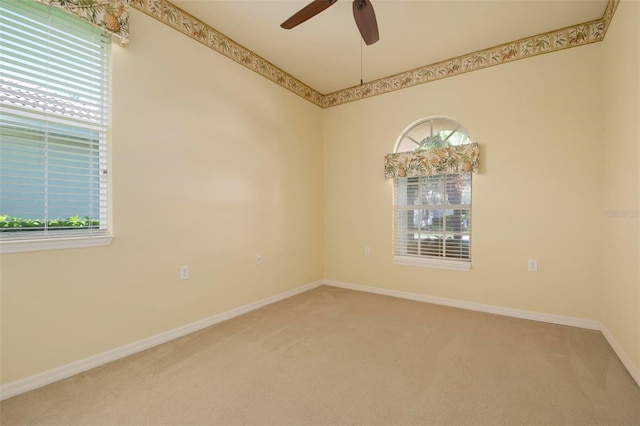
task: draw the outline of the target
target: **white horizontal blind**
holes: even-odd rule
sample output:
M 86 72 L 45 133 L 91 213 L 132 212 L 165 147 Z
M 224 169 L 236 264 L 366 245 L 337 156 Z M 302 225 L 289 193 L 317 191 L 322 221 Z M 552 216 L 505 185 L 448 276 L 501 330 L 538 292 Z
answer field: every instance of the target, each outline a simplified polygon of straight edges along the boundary
M 107 131 L 109 120 L 110 66 L 110 36 L 66 11 L 29 0 L 1 0 L 0 5 L 0 216 L 0 238 L 7 240 L 103 234 L 107 234 Z
M 394 198 L 394 256 L 422 258 L 426 257 L 470 262 L 471 198 L 471 173 L 462 173 L 395 179 Z

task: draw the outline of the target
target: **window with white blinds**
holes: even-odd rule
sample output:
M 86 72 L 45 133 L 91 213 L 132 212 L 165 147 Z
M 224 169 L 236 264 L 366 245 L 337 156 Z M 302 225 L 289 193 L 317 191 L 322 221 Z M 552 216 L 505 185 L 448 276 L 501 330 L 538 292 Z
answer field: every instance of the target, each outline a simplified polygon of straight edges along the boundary
M 0 4 L 0 242 L 40 240 L 108 235 L 108 173 L 107 136 L 110 102 L 110 36 L 66 11 L 29 0 L 3 0 Z
M 453 173 L 436 175 L 411 177 L 399 177 L 394 180 L 394 238 L 393 251 L 395 263 L 468 271 L 471 264 L 471 217 L 472 173 Z M 426 119 L 415 123 L 404 131 L 396 144 L 396 152 L 401 152 L 441 148 L 471 143 L 465 129 L 454 120 L 439 117 Z
M 404 178 L 397 178 L 395 184 L 395 225 L 394 254 L 401 256 L 430 257 L 468 261 L 470 257 L 471 187 L 471 173 Z

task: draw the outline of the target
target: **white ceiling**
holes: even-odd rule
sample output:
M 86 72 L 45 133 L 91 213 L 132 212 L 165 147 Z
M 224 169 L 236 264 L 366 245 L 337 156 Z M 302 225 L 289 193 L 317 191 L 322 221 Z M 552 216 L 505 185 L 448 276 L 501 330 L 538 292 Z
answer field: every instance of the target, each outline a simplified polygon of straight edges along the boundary
M 168 0 L 176 5 L 323 94 L 329 93 L 358 85 L 361 77 L 361 48 L 362 52 L 362 75 L 365 82 L 388 76 L 508 42 L 601 18 L 607 5 L 607 0 L 387 0 L 371 0 L 376 14 L 381 40 L 369 47 L 362 42 L 353 18 L 351 0 L 341 0 L 321 13 L 291 30 L 281 29 L 280 24 L 312 0 Z

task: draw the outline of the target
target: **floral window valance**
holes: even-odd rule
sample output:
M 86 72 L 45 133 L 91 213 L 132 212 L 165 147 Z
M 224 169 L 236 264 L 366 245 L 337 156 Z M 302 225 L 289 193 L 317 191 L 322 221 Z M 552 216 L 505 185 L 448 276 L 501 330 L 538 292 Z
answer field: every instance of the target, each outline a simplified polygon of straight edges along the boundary
M 35 0 L 41 3 L 55 7 L 59 7 L 69 11 L 85 21 L 101 28 L 118 37 L 122 45 L 127 45 L 129 38 L 129 18 L 127 8 L 130 0 Z
M 385 179 L 392 179 L 400 177 L 411 177 L 470 172 L 478 172 L 479 147 L 477 143 L 472 143 L 457 146 L 405 152 L 389 154 L 385 156 Z

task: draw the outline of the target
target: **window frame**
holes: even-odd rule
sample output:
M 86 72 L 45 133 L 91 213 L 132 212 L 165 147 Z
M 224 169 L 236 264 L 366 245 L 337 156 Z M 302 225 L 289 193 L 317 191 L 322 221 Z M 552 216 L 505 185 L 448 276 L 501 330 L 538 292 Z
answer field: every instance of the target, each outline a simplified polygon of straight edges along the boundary
M 111 177 L 109 172 L 111 164 L 110 151 L 111 73 L 111 36 L 94 26 L 83 21 L 66 10 L 33 2 L 26 2 L 19 6 L 11 6 L 16 8 L 24 7 L 24 19 L 34 19 L 41 23 L 43 31 L 47 31 L 46 37 L 50 37 L 49 32 L 56 32 L 100 44 L 102 50 L 93 63 L 96 69 L 100 69 L 100 120 L 94 123 L 91 118 L 81 118 L 80 113 L 74 113 L 74 105 L 78 105 L 79 111 L 83 111 L 84 105 L 57 98 L 53 93 L 37 87 L 31 95 L 29 86 L 22 83 L 20 71 L 10 66 L 2 71 L 0 75 L 4 74 L 3 81 L 11 88 L 14 83 L 22 95 L 33 105 L 37 105 L 30 114 L 40 123 L 51 123 L 59 128 L 66 127 L 57 117 L 55 108 L 65 107 L 64 115 L 81 123 L 85 126 L 101 128 L 95 131 L 97 141 L 95 151 L 87 151 L 86 169 L 88 174 L 76 182 L 85 182 L 87 186 L 96 185 L 91 181 L 98 178 L 97 197 L 95 202 L 99 204 L 97 215 L 92 218 L 100 223 L 96 228 L 90 225 L 83 225 L 75 229 L 68 227 L 61 229 L 49 228 L 48 224 L 52 217 L 48 217 L 49 208 L 44 206 L 43 217 L 37 217 L 46 221 L 45 229 L 6 231 L 0 232 L 0 254 L 88 247 L 109 246 L 113 239 L 111 223 Z M 38 127 L 24 126 L 25 134 L 38 133 Z M 10 111 L 15 107 L 10 105 L 17 101 L 5 100 L 4 106 Z M 46 191 L 49 185 L 45 180 L 41 189 Z M 99 164 L 96 168 L 94 155 L 99 157 Z M 47 168 L 50 160 L 45 160 L 43 167 Z M 87 198 L 87 206 L 92 205 L 91 198 Z M 62 143 L 59 149 L 65 150 L 67 146 Z M 48 147 L 43 153 L 46 159 Z M 46 94 L 37 95 L 35 91 Z M 0 214 L 11 214 L 3 211 Z M 21 16 L 19 12 L 13 16 Z M 37 69 L 45 70 L 44 66 Z M 74 91 L 69 87 L 68 92 Z
M 408 180 L 413 178 L 400 177 L 393 180 L 393 224 L 392 245 L 393 263 L 401 265 L 469 272 L 472 266 L 471 234 L 472 212 L 472 202 L 471 198 L 472 186 L 472 174 L 468 172 L 469 190 L 469 202 L 464 204 L 456 204 L 450 206 L 468 210 L 468 231 L 459 235 L 468 235 L 468 259 L 446 257 L 446 241 L 440 250 L 444 255 L 434 256 L 419 254 L 409 254 L 400 252 L 409 250 L 407 240 L 402 239 L 399 235 L 406 235 L 408 228 L 398 229 L 401 211 L 411 211 L 414 206 L 410 206 L 406 200 L 403 205 L 397 201 L 403 197 L 397 192 L 403 190 L 406 198 L 408 190 Z M 422 143 L 410 134 L 418 127 L 426 125 L 429 129 L 430 137 L 441 131 L 451 131 L 445 142 L 455 133 L 459 133 L 464 136 L 458 140 L 465 144 L 471 142 L 466 129 L 455 120 L 448 117 L 437 116 L 421 119 L 413 123 L 404 130 L 398 138 L 394 147 L 394 153 L 407 151 L 407 146 L 415 145 L 415 149 L 419 149 Z M 440 206 L 436 206 L 432 209 L 424 208 L 412 210 L 449 210 L 447 203 Z M 446 185 L 447 175 L 440 175 L 442 184 Z M 441 233 L 446 235 L 452 232 L 447 232 L 446 227 Z M 453 208 L 450 210 L 462 210 Z

